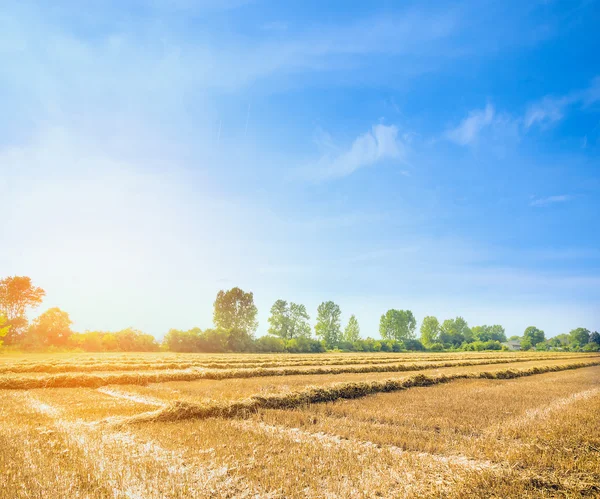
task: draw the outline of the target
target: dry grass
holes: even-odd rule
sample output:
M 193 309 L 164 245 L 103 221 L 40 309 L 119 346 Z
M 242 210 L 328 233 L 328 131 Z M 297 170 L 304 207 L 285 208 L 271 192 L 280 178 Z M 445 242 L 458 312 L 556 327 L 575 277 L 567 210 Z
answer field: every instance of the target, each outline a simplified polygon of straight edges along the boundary
M 98 376 L 136 376 L 132 366 L 190 362 L 219 365 L 213 372 L 276 371 L 254 378 L 211 379 L 95 387 L 39 388 L 0 391 L 0 470 L 0 498 L 51 498 L 324 497 L 594 497 L 600 495 L 600 437 L 598 431 L 600 403 L 600 355 L 455 354 L 451 355 L 364 354 L 305 356 L 126 354 L 2 358 L 3 367 L 16 367 L 14 379 L 42 380 L 52 373 L 31 371 L 41 365 L 69 366 L 68 377 L 97 376 L 95 369 L 111 365 L 125 365 L 124 370 L 102 373 Z M 394 374 L 369 370 L 409 365 L 414 370 Z M 336 371 L 358 366 L 366 372 Z M 165 366 L 152 375 L 173 373 Z
M 465 360 L 458 359 L 441 362 L 424 361 L 411 363 L 379 364 L 339 366 L 331 365 L 324 367 L 317 365 L 294 367 L 268 368 L 258 367 L 234 369 L 207 369 L 195 367 L 186 369 L 161 370 L 146 364 L 143 371 L 132 371 L 129 365 L 125 365 L 120 369 L 116 369 L 120 364 L 108 363 L 98 363 L 80 367 L 78 372 L 64 372 L 59 374 L 50 374 L 42 370 L 38 373 L 34 371 L 24 371 L 18 374 L 14 371 L 0 377 L 0 389 L 22 389 L 73 387 L 98 387 L 115 384 L 126 385 L 145 385 L 152 383 L 179 381 L 209 380 L 302 375 L 334 375 L 352 373 L 382 373 L 416 371 L 450 367 L 498 364 L 510 364 L 534 360 L 558 360 L 573 359 L 573 356 L 523 356 L 518 357 Z M 67 371 L 73 370 L 77 366 L 58 366 L 57 369 L 63 368 Z M 21 367 L 23 369 L 42 369 L 38 365 Z M 50 369 L 49 365 L 43 365 L 44 369 Z M 18 365 L 10 368 L 18 370 Z

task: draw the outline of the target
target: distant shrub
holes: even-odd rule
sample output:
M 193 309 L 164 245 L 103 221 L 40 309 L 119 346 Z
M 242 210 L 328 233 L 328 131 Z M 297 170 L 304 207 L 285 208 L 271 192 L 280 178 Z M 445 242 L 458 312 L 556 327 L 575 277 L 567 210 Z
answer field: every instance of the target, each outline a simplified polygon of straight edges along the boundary
M 282 338 L 271 336 L 264 336 L 259 338 L 255 341 L 255 345 L 256 351 L 261 352 L 273 352 L 277 353 L 284 352 L 286 347 L 285 342 Z
M 341 341 L 338 345 L 338 349 L 341 351 L 352 351 L 353 349 L 353 342 L 347 341 Z
M 436 352 L 445 350 L 444 349 L 444 345 L 441 343 L 434 343 L 430 345 L 428 350 Z
M 408 339 L 404 340 L 404 346 L 406 350 L 413 351 L 425 351 L 425 347 L 424 346 L 419 340 L 413 339 Z
M 498 351 L 502 349 L 502 345 L 500 341 L 496 340 L 489 340 L 485 342 L 484 343 L 484 350 L 496 350 Z
M 326 351 L 326 347 L 324 342 L 312 339 L 310 338 L 300 337 L 298 338 L 294 338 L 286 341 L 285 351 L 292 353 L 317 353 Z

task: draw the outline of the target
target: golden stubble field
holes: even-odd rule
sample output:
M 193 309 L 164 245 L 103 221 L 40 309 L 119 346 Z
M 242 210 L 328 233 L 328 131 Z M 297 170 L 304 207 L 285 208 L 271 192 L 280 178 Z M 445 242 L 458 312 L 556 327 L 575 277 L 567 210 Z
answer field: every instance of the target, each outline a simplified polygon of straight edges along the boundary
M 600 497 L 600 354 L 487 352 L 456 354 L 324 354 L 313 355 L 103 354 L 0 356 L 0 498 L 35 498 L 342 497 Z

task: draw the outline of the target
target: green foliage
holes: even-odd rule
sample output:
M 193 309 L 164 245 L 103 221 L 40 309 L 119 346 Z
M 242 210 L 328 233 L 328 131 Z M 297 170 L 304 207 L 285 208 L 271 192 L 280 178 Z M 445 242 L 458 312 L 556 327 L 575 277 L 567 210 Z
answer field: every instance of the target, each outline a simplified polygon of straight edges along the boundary
M 32 285 L 31 278 L 24 276 L 12 276 L 0 280 L 0 313 L 7 318 L 7 324 L 11 327 L 6 335 L 6 340 L 7 344 L 15 344 L 21 340 L 26 331 L 28 323 L 26 316 L 27 309 L 36 307 L 42 302 L 45 292 L 42 288 L 36 287 Z
M 343 338 L 344 342 L 352 343 L 356 341 L 360 338 L 360 329 L 359 324 L 354 314 L 350 316 L 347 326 L 344 331 Z
M 252 292 L 245 292 L 237 287 L 235 287 L 226 292 L 222 290 L 218 292 L 214 305 L 213 321 L 217 329 L 228 330 L 243 331 L 252 336 L 258 327 L 258 322 L 256 318 L 257 313 L 257 309 L 254 303 Z
M 409 351 L 424 351 L 425 349 L 424 345 L 418 340 L 413 338 L 414 339 L 407 339 L 403 341 L 405 349 Z
M 530 350 L 533 346 L 533 345 L 530 339 L 524 337 L 521 341 L 520 345 L 522 350 Z
M 456 347 L 460 346 L 463 342 L 471 342 L 473 335 L 466 321 L 461 317 L 457 317 L 454 319 L 448 319 L 444 321 L 441 327 L 440 340 L 443 344 L 448 344 Z
M 380 325 L 379 329 L 382 339 L 391 339 L 399 341 L 414 339 L 414 334 L 416 326 L 416 320 L 410 310 L 403 310 L 389 309 L 380 319 Z
M 289 339 L 289 307 L 287 301 L 279 299 L 275 301 L 270 311 L 271 314 L 268 320 L 269 324 L 268 333 L 275 336 L 285 339 Z
M 249 352 L 254 350 L 254 343 L 253 339 L 248 332 L 234 329 L 229 331 L 227 335 L 227 341 L 226 345 L 227 351 L 234 352 Z
M 479 341 L 485 342 L 490 340 L 495 341 L 503 342 L 507 341 L 505 332 L 504 328 L 500 325 L 485 325 L 481 326 L 476 326 L 472 328 L 472 331 L 474 340 Z
M 273 335 L 285 339 L 290 339 L 300 337 L 310 337 L 311 330 L 309 322 L 310 318 L 304 305 L 291 302 L 290 304 L 283 300 L 277 300 L 271 308 L 271 315 L 268 320 L 270 325 L 268 332 Z
M 592 343 L 594 343 L 600 346 L 600 333 L 599 333 L 596 331 L 595 331 L 590 334 L 589 342 Z
M 439 339 L 441 330 L 439 322 L 437 318 L 433 316 L 426 316 L 423 320 L 420 330 L 421 336 L 421 342 L 427 347 L 439 342 Z
M 524 332 L 523 339 L 528 340 L 531 344 L 533 346 L 540 342 L 545 341 L 545 334 L 543 330 L 541 330 L 534 326 L 528 326 Z
M 590 331 L 585 328 L 580 327 L 572 330 L 569 334 L 570 344 L 574 346 L 581 347 L 585 346 L 590 340 Z
M 2 346 L 3 342 L 2 338 L 6 336 L 8 333 L 10 329 L 10 325 L 6 324 L 8 323 L 6 316 L 1 313 L 0 314 L 0 347 Z
M 297 337 L 299 338 L 294 338 L 286 342 L 286 351 L 290 353 L 320 353 L 326 351 L 326 346 L 323 341 L 320 341 L 309 338 L 303 337 Z
M 118 351 L 127 352 L 154 352 L 159 350 L 159 346 L 153 336 L 132 328 L 128 328 L 117 332 L 89 331 L 82 333 L 72 333 L 69 337 L 66 346 L 70 349 L 76 349 L 89 352 Z
M 255 342 L 256 352 L 269 352 L 280 353 L 285 351 L 286 343 L 284 339 L 271 336 L 265 336 L 258 338 Z
M 66 347 L 72 332 L 70 327 L 72 323 L 67 312 L 56 307 L 47 310 L 35 319 L 33 323 L 26 333 L 25 343 L 30 348 L 41 348 L 51 346 L 62 347 Z
M 481 351 L 492 350 L 497 351 L 502 350 L 502 345 L 499 341 L 495 340 L 489 340 L 487 341 L 476 341 L 469 343 L 464 343 L 461 349 L 464 351 Z
M 437 352 L 442 351 L 444 350 L 444 346 L 443 344 L 438 342 L 439 343 L 434 343 L 429 346 L 428 349 L 430 351 Z
M 357 352 L 377 352 L 381 351 L 388 352 L 400 352 L 405 350 L 404 343 L 394 340 L 376 340 L 372 338 L 368 338 L 364 339 L 360 339 L 352 343 L 350 350 Z
M 551 347 L 555 349 L 562 349 L 566 348 L 569 344 L 570 340 L 570 338 L 568 334 L 561 334 L 549 339 L 546 343 Z
M 331 301 L 330 301 L 320 303 L 317 310 L 317 322 L 315 326 L 315 332 L 317 337 L 323 340 L 328 348 L 336 348 L 341 338 L 341 326 L 340 321 L 341 311 L 338 305 Z
M 311 334 L 311 327 L 309 322 L 310 318 L 304 305 L 291 302 L 290 305 L 290 338 L 310 338 Z

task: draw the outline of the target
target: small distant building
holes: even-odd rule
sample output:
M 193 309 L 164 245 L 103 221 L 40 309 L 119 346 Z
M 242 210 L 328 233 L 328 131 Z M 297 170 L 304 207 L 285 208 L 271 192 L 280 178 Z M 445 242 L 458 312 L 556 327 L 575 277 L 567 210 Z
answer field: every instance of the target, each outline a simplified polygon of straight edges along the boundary
M 509 350 L 513 351 L 517 351 L 521 350 L 521 347 L 520 340 L 510 340 L 506 342 L 501 343 L 503 344 L 502 345 L 507 347 Z

